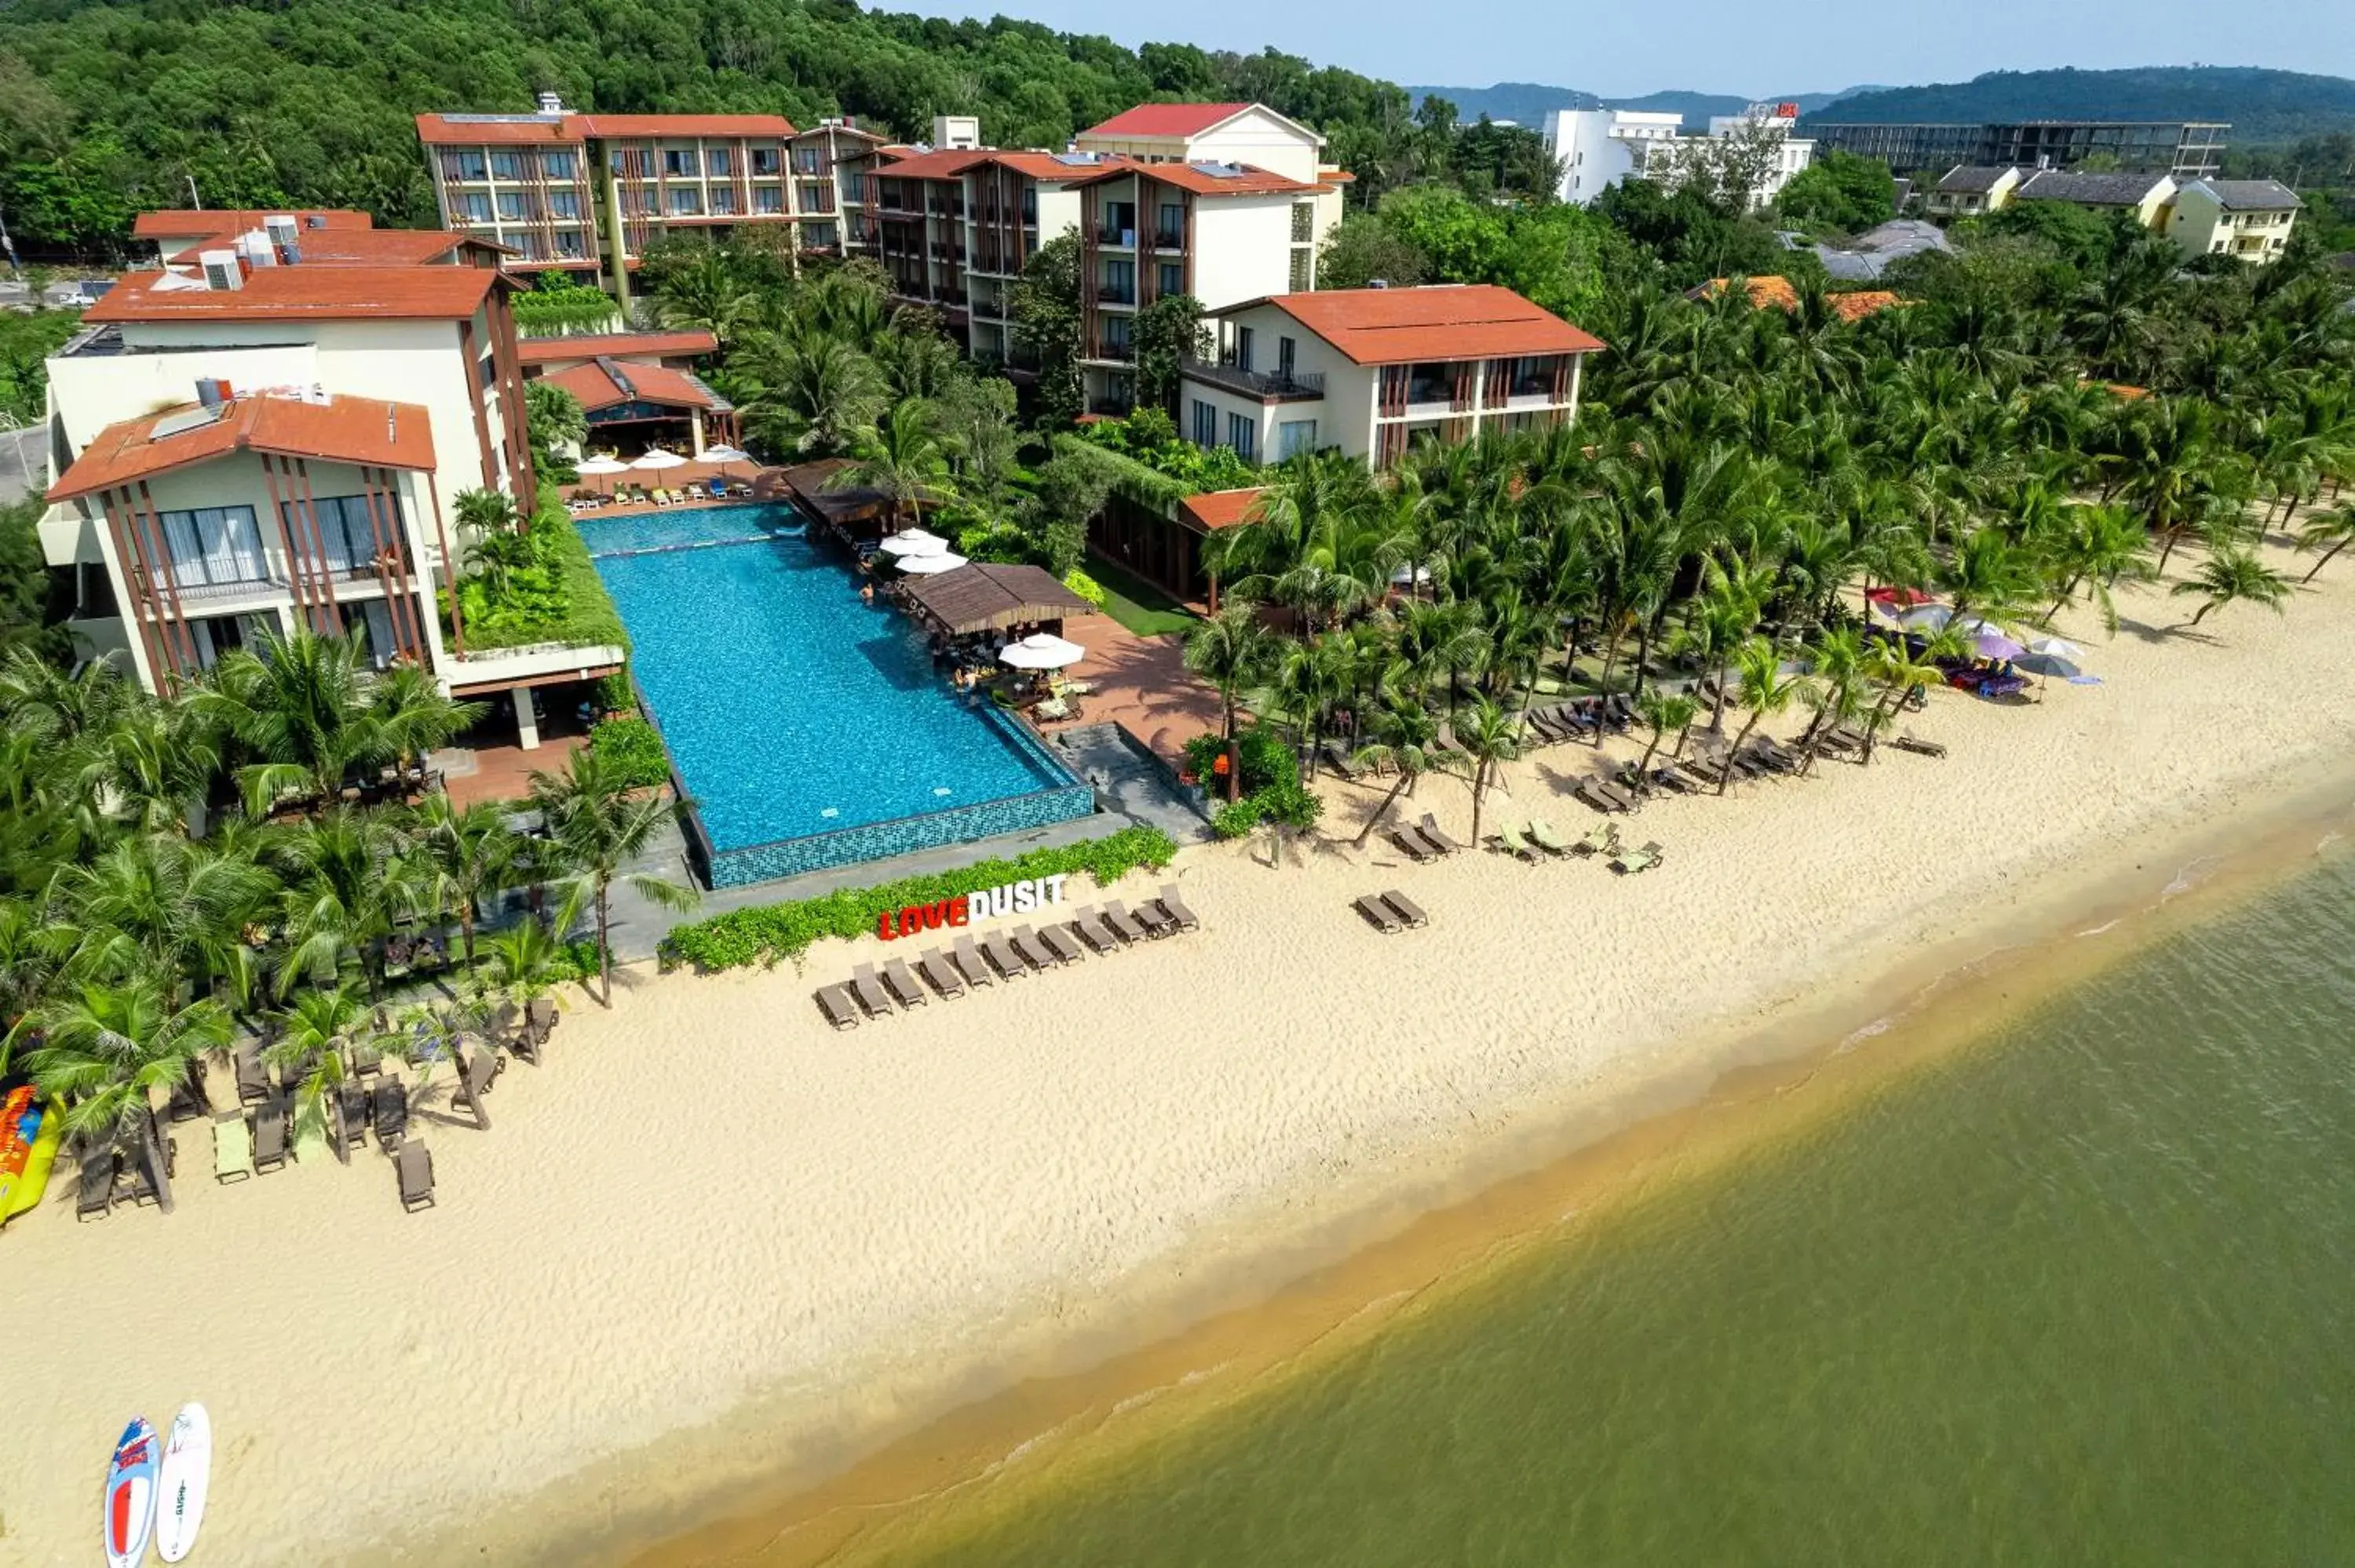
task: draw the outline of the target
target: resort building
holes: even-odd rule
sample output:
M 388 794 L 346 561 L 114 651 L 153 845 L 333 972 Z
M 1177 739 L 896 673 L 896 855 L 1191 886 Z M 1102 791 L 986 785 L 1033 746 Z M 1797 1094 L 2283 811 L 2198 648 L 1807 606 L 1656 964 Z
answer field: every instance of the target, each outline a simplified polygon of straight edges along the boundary
M 2007 204 L 2027 174 L 2015 165 L 1964 165 L 1952 167 L 1923 197 L 1927 212 L 1943 216 L 1972 216 L 1999 210 Z
M 2254 264 L 2266 264 L 2280 258 L 2303 204 L 2295 193 L 2275 181 L 2192 180 L 2179 187 L 2164 220 L 2164 231 L 2188 254 L 2229 254 Z
M 838 251 L 862 205 L 858 173 L 881 139 L 837 119 L 801 132 L 782 116 L 752 114 L 601 114 L 569 112 L 555 94 L 543 94 L 537 113 L 423 114 L 417 117 L 443 228 L 482 236 L 512 249 L 511 270 L 559 270 L 598 280 L 626 302 L 631 270 L 656 240 L 685 231 L 723 240 L 741 227 L 773 228 L 786 248 Z
M 1683 118 L 1679 114 L 1607 110 L 1558 110 L 1547 115 L 1542 134 L 1561 173 L 1558 194 L 1562 201 L 1582 205 L 1592 204 L 1605 190 L 1629 177 L 1645 177 L 1652 153 L 1679 135 Z
M 2224 122 L 2062 120 L 1969 123 L 1847 123 L 1810 117 L 1805 131 L 1821 147 L 1880 160 L 1900 175 L 1917 175 L 1965 165 L 1982 167 L 2019 166 L 2024 169 L 2066 169 L 2098 154 L 2126 171 L 2164 173 L 2185 178 L 2212 176 L 2218 170 L 2230 125 Z
M 1753 209 L 1770 205 L 1792 178 L 1810 165 L 1816 143 L 1795 134 L 1798 115 L 1796 103 L 1752 103 L 1739 115 L 1711 117 L 1708 134 L 1720 142 L 1754 135 L 1771 145 L 1772 155 L 1761 169 L 1759 182 L 1749 191 L 1749 204 Z
M 268 214 L 259 210 L 208 209 L 165 209 L 139 213 L 133 220 L 133 238 L 155 242 L 158 266 L 182 260 L 193 250 L 225 235 L 240 234 L 261 227 Z M 368 213 L 342 209 L 309 209 L 287 212 L 303 236 L 315 236 L 323 230 L 350 231 L 372 229 L 374 220 Z
M 1215 311 L 1216 360 L 1185 365 L 1179 392 L 1181 433 L 1202 447 L 1228 446 L 1246 459 L 1271 461 L 1328 447 L 1387 466 L 1423 434 L 1460 441 L 1486 429 L 1525 429 L 1570 422 L 1576 418 L 1584 355 L 1603 348 L 1602 342 L 1507 289 L 1487 284 L 1282 293 Z
M 418 662 L 459 694 L 477 695 L 606 673 L 619 664 L 619 649 L 549 649 L 468 657 L 460 623 L 445 637 L 435 601 L 459 560 L 455 503 L 467 490 L 503 490 L 527 510 L 536 495 L 506 277 L 496 266 L 459 264 L 485 246 L 450 234 L 363 230 L 440 258 L 397 264 L 319 259 L 327 247 L 303 248 L 293 215 L 264 215 L 263 227 L 226 249 L 199 249 L 196 265 L 127 276 L 84 316 L 84 329 L 48 360 L 50 503 L 38 531 L 70 628 L 89 653 L 117 658 L 150 690 L 164 690 L 265 628 L 362 633 L 376 662 Z M 525 740 L 535 739 L 527 690 L 517 701 Z
M 1318 164 L 1321 137 L 1257 105 L 1150 105 L 1090 129 L 1065 153 L 958 148 L 881 154 L 868 174 L 868 242 L 900 299 L 935 308 L 974 356 L 1022 372 L 1031 368 L 1012 333 L 1007 291 L 1039 247 L 1069 230 L 1080 238 L 1084 375 L 1091 409 L 1123 412 L 1133 403 L 1134 316 L 1164 295 L 1188 294 L 1210 310 L 1258 297 L 1314 289 L 1316 249 L 1340 215 L 1342 175 Z M 1254 152 L 1284 166 L 1212 159 L 1212 153 Z

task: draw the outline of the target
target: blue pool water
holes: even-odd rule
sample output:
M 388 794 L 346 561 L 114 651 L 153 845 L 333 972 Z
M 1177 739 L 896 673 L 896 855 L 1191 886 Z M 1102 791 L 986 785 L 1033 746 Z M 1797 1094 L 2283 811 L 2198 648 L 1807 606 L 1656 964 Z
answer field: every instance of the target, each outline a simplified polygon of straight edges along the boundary
M 698 810 L 714 851 L 713 880 L 722 885 L 816 869 L 1086 814 L 1093 800 L 1025 729 L 985 706 L 971 705 L 934 673 L 923 640 L 901 612 L 860 602 L 849 573 L 801 535 L 797 516 L 785 506 L 758 504 L 579 522 L 580 531 L 631 635 L 636 677 Z

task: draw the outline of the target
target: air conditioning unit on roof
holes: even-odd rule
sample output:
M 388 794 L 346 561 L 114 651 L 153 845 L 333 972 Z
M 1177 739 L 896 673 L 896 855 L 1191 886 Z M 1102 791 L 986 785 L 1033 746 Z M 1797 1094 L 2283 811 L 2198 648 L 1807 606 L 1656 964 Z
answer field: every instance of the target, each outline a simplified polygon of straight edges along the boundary
M 243 270 L 237 252 L 232 249 L 212 249 L 200 252 L 198 260 L 204 272 L 206 288 L 217 291 L 229 291 L 242 289 Z

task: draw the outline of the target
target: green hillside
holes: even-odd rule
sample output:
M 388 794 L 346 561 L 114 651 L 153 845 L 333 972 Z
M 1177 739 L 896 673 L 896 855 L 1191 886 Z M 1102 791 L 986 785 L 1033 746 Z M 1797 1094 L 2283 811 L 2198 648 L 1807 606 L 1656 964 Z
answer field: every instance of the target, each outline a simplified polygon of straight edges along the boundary
M 2204 120 L 2230 122 L 2233 143 L 2278 143 L 2355 126 L 2355 80 L 2254 67 L 2154 67 L 2097 71 L 2071 69 L 1987 73 L 1968 82 L 1864 91 L 1807 114 L 1819 122 L 1984 122 L 2037 119 Z

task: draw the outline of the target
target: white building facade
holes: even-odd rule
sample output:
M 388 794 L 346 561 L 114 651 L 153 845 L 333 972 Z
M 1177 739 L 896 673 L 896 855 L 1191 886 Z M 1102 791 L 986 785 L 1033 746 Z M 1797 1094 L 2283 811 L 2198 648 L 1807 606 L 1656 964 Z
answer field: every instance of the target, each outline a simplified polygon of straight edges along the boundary
M 1600 197 L 1604 191 L 1627 178 L 1646 177 L 1649 159 L 1658 146 L 1674 141 L 1681 132 L 1681 114 L 1603 110 L 1564 110 L 1549 112 L 1544 124 L 1544 138 L 1561 172 L 1558 196 L 1566 202 L 1587 206 Z

